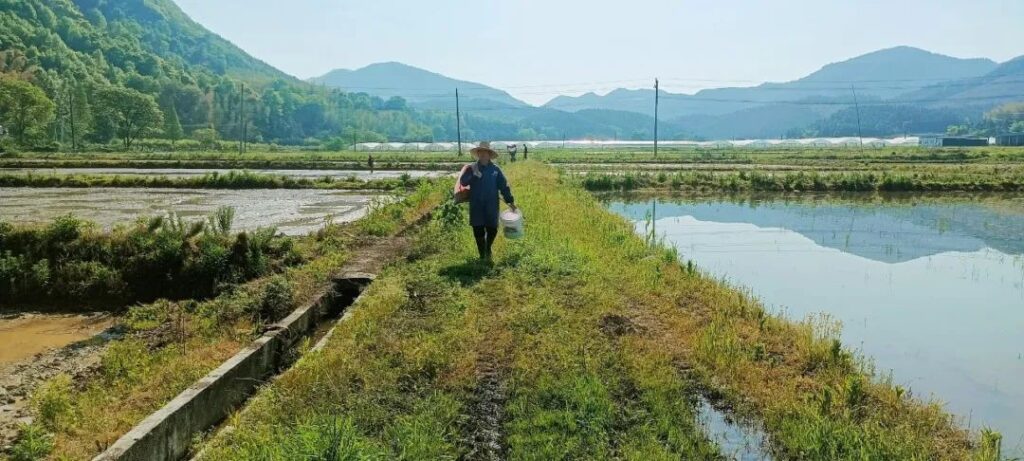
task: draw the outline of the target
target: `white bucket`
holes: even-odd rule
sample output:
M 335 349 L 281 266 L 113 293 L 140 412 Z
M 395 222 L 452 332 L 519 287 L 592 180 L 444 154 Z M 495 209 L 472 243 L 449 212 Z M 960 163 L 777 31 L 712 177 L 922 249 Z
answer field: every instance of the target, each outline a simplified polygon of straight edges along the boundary
M 507 210 L 500 214 L 500 221 L 503 227 L 505 237 L 509 239 L 518 239 L 523 237 L 524 231 L 523 218 L 521 213 L 517 211 Z
M 523 227 L 523 218 L 521 212 L 510 210 L 503 211 L 500 216 L 500 221 L 503 226 L 508 229 L 512 229 L 521 231 Z

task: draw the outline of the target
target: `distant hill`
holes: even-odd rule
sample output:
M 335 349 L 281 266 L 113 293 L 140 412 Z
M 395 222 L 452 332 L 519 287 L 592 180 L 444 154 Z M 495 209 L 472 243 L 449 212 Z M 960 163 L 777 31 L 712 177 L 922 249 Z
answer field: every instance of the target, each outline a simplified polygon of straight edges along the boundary
M 129 33 L 137 37 L 144 48 L 162 58 L 175 60 L 187 65 L 202 67 L 215 73 L 253 81 L 269 81 L 279 79 L 293 79 L 289 75 L 250 55 L 229 41 L 211 32 L 189 18 L 172 0 L 72 0 L 87 17 L 100 18 L 94 12 L 101 13 L 107 24 L 116 23 L 125 27 L 118 35 Z M 68 0 L 52 0 L 47 3 L 59 5 Z
M 109 142 L 114 135 L 112 127 L 95 119 L 91 126 L 78 126 L 90 118 L 90 95 L 108 86 L 130 88 L 155 98 L 166 119 L 175 122 L 186 139 L 196 130 L 214 128 L 221 139 L 238 139 L 244 131 L 249 140 L 293 144 L 334 137 L 351 140 L 353 130 L 363 140 L 420 140 L 431 136 L 448 137 L 446 129 L 419 123 L 417 114 L 405 107 L 390 107 L 380 98 L 329 91 L 296 79 L 258 59 L 193 21 L 172 0 L 0 0 L 0 73 L 6 67 L 10 73 L 39 87 L 57 104 L 55 119 L 31 143 L 68 143 L 71 123 L 62 104 L 74 95 L 84 95 L 79 101 L 77 126 L 85 141 L 98 144 Z M 149 136 L 160 136 L 162 127 L 154 127 Z M 241 114 L 240 96 L 245 96 L 245 114 Z M 242 116 L 248 121 L 243 131 Z
M 568 112 L 554 109 L 534 107 L 513 97 L 506 92 L 482 84 L 460 80 L 400 63 L 391 62 L 375 64 L 356 70 L 336 70 L 309 81 L 350 92 L 364 92 L 381 98 L 402 97 L 413 107 L 425 111 L 454 112 L 454 89 L 459 88 L 466 133 L 471 136 L 493 139 L 512 139 L 535 138 L 560 139 L 564 136 L 571 139 L 584 138 L 607 139 L 649 139 L 653 137 L 653 118 L 649 115 L 620 110 L 598 109 Z M 663 136 L 669 137 L 679 129 L 665 121 Z
M 997 68 L 997 63 L 987 59 L 963 59 L 946 56 L 911 47 L 896 47 L 870 53 L 844 61 L 827 65 L 806 77 L 787 83 L 769 83 L 747 88 L 723 88 L 702 90 L 693 95 L 677 94 L 662 92 L 660 114 L 667 119 L 696 115 L 721 115 L 770 103 L 788 101 L 802 101 L 810 98 L 848 101 L 852 99 L 851 86 L 855 86 L 859 97 L 886 98 L 913 91 L 940 82 L 981 76 Z M 602 97 L 591 93 L 578 97 L 560 96 L 547 103 L 545 107 L 569 111 L 588 109 L 616 109 L 648 114 L 653 112 L 654 89 L 634 90 L 617 89 Z
M 455 79 L 419 68 L 396 62 L 376 63 L 356 70 L 338 69 L 321 76 L 310 79 L 311 82 L 350 92 L 365 93 L 387 99 L 398 95 L 417 107 L 435 109 L 454 109 L 454 93 L 456 88 L 460 90 L 461 102 L 466 108 L 527 107 L 527 104 L 511 96 L 507 92 L 478 83 Z
M 810 106 L 785 104 L 770 104 L 743 109 L 723 115 L 696 115 L 678 118 L 672 121 L 687 133 L 693 133 L 704 139 L 730 139 L 735 138 L 744 139 L 775 138 L 788 132 L 795 127 L 803 127 L 828 116 L 833 109 L 829 107 Z
M 870 53 L 837 63 L 828 64 L 812 74 L 792 82 L 764 84 L 747 88 L 723 88 L 702 90 L 693 95 L 661 93 L 660 117 L 681 123 L 691 132 L 710 138 L 753 137 L 773 137 L 782 135 L 790 128 L 804 126 L 819 118 L 826 117 L 848 104 L 852 105 L 854 88 L 861 101 L 877 101 L 915 92 L 938 83 L 976 78 L 996 71 L 998 65 L 989 59 L 963 59 L 946 56 L 910 47 L 896 47 Z M 590 93 L 577 97 L 560 96 L 547 103 L 545 107 L 568 111 L 612 108 L 646 114 L 653 114 L 654 89 L 631 90 L 617 89 L 603 96 Z
M 943 107 L 970 108 L 976 112 L 980 112 L 1004 102 L 1024 101 L 1024 56 L 1020 56 L 998 66 L 984 75 L 935 84 L 901 96 L 896 101 L 918 102 L 929 107 Z

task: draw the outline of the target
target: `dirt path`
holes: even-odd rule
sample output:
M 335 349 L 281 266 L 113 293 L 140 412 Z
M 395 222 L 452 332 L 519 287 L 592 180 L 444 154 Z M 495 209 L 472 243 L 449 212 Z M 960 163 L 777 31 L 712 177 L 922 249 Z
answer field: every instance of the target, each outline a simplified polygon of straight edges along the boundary
M 476 370 L 479 383 L 468 406 L 466 417 L 467 421 L 467 430 L 469 438 L 466 442 L 471 450 L 465 455 L 465 460 L 498 461 L 506 458 L 507 445 L 503 426 L 506 421 L 505 404 L 508 398 L 507 379 L 508 372 L 495 356 L 488 354 L 479 359 Z
M 31 422 L 29 399 L 33 390 L 40 384 L 62 373 L 70 375 L 76 381 L 98 367 L 100 356 L 106 345 L 115 335 L 111 328 L 116 319 L 108 315 L 95 315 L 87 316 L 26 314 L 17 317 L 0 319 L 0 344 L 5 345 L 0 350 L 0 453 L 7 450 L 17 434 L 17 429 L 20 424 Z

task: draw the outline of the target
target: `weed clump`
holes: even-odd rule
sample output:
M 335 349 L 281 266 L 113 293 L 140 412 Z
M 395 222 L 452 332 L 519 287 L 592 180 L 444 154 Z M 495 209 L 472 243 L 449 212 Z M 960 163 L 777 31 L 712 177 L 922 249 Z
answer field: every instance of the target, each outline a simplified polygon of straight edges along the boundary
M 46 458 L 53 450 L 54 446 L 53 437 L 42 427 L 36 424 L 28 424 L 19 426 L 19 434 L 9 452 L 11 461 L 34 461 Z
M 94 225 L 70 215 L 57 218 L 49 226 L 16 228 L 6 223 L 0 227 L 0 305 L 37 306 L 65 306 L 76 309 L 95 307 L 114 309 L 138 302 L 147 302 L 160 298 L 182 299 L 211 297 L 234 284 L 279 271 L 302 261 L 289 238 L 278 236 L 272 227 L 231 235 L 234 210 L 223 207 L 206 221 L 187 222 L 176 216 L 141 219 L 131 225 L 119 227 L 109 232 L 102 232 Z

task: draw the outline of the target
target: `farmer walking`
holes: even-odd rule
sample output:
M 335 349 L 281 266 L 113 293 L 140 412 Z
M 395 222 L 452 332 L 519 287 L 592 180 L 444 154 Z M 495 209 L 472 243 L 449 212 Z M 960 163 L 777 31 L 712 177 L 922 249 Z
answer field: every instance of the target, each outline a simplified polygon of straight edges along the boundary
M 476 147 L 471 150 L 471 154 L 478 160 L 465 169 L 460 179 L 461 184 L 470 188 L 469 206 L 470 210 L 470 221 L 481 260 L 491 261 L 491 248 L 497 236 L 499 216 L 499 192 L 512 211 L 517 209 L 507 180 L 500 168 L 493 162 L 498 156 L 497 152 L 491 148 L 489 142 L 482 142 Z
M 523 155 L 523 161 L 528 160 L 528 146 L 525 142 L 524 144 Z

